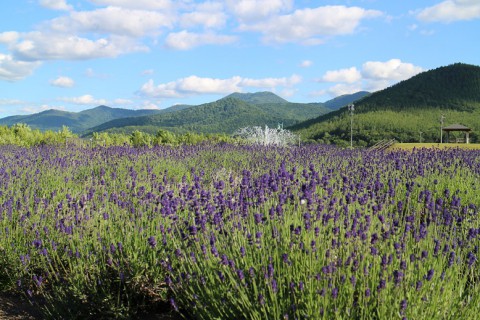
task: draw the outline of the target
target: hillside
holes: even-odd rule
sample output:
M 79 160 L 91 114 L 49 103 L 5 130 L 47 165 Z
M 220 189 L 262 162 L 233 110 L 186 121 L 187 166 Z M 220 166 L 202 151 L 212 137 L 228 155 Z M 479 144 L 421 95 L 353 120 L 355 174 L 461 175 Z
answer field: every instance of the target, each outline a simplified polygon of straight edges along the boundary
M 337 110 L 351 103 L 361 99 L 372 93 L 365 91 L 359 91 L 359 92 L 352 94 L 347 94 L 339 96 L 324 103 L 324 105 L 328 108 L 332 110 Z
M 48 110 L 38 113 L 30 115 L 16 116 L 7 117 L 0 119 L 0 125 L 5 125 L 10 126 L 19 123 L 24 123 L 35 129 L 59 131 L 64 126 L 68 126 L 72 132 L 79 133 L 89 128 L 114 119 L 129 117 L 141 116 L 155 114 L 159 112 L 159 110 L 133 110 L 117 108 L 112 108 L 105 106 L 97 106 L 99 107 L 78 112 L 69 112 L 58 110 Z
M 327 113 L 329 110 L 319 103 L 305 104 L 284 102 L 279 100 L 278 104 L 272 101 L 272 93 L 265 103 L 254 104 L 238 99 L 238 94 L 234 94 L 213 102 L 170 113 L 131 118 L 117 119 L 92 128 L 87 133 L 106 131 L 113 132 L 130 132 L 134 129 L 153 133 L 160 128 L 179 133 L 190 131 L 201 133 L 232 133 L 239 128 L 247 126 L 276 126 L 281 123 L 286 126 Z M 248 98 L 258 102 L 260 98 L 252 95 Z
M 459 123 L 473 128 L 471 142 L 480 142 L 480 122 L 480 67 L 466 64 L 457 63 L 424 72 L 390 87 L 367 96 L 355 103 L 354 122 L 354 144 L 358 146 L 370 145 L 380 140 L 394 138 L 402 142 L 418 142 L 421 134 L 424 142 L 440 142 L 440 116 L 445 115 L 444 126 Z M 325 143 L 332 143 L 347 145 L 350 139 L 350 116 L 346 107 L 311 120 L 292 126 L 291 129 L 299 133 L 303 138 Z

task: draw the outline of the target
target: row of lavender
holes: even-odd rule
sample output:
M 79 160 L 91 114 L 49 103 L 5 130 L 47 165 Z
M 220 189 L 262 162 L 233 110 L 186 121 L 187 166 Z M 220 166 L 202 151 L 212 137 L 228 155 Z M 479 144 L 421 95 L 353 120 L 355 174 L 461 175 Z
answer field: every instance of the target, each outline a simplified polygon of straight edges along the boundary
M 0 283 L 4 288 L 23 292 L 52 318 L 83 318 L 94 315 L 121 318 L 168 303 L 187 317 L 202 319 L 301 319 L 305 318 L 322 319 L 473 319 L 480 311 L 480 273 L 478 258 L 480 223 L 478 218 L 480 162 L 480 152 L 455 149 L 400 151 L 380 153 L 320 146 L 282 148 L 222 145 L 198 145 L 173 148 L 138 149 L 127 147 L 86 149 L 2 147 L 0 151 Z

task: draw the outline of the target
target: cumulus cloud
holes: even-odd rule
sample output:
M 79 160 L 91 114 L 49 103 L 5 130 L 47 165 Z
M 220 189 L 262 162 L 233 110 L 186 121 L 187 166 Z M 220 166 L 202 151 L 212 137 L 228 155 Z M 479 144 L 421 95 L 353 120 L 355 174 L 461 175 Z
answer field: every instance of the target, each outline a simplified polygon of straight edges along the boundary
M 21 41 L 12 46 L 12 50 L 15 56 L 26 61 L 59 60 L 82 60 L 105 57 L 115 57 L 121 54 L 130 52 L 147 51 L 147 48 L 138 44 L 132 39 L 124 37 L 117 37 L 103 38 L 92 40 L 73 35 L 51 34 L 40 32 L 31 32 L 24 35 Z
M 414 65 L 410 63 L 405 63 L 398 59 L 392 59 L 384 62 L 376 61 L 368 61 L 363 64 L 360 70 L 354 67 L 343 69 L 327 71 L 318 82 L 330 82 L 335 84 L 325 89 L 313 92 L 312 95 L 317 96 L 326 94 L 334 97 L 345 94 L 349 94 L 364 90 L 372 92 L 383 89 L 397 82 L 410 78 L 423 71 L 423 68 Z
M 158 32 L 164 27 L 171 28 L 175 18 L 170 15 L 154 11 L 127 9 L 116 7 L 107 7 L 91 11 L 78 11 L 71 12 L 69 16 L 60 17 L 47 22 L 46 27 L 56 32 L 68 33 L 81 32 L 91 32 L 101 34 L 114 34 L 124 36 L 139 37 Z
M 157 110 L 161 108 L 154 102 L 148 101 L 144 101 L 142 105 L 138 108 L 141 109 Z
M 231 12 L 238 18 L 243 21 L 256 21 L 262 19 L 269 16 L 273 14 L 277 14 L 291 9 L 293 5 L 293 0 L 227 0 L 227 5 Z
M 41 0 L 40 3 L 41 6 L 51 9 L 56 10 L 72 10 L 73 8 L 70 4 L 69 6 L 65 0 Z
M 325 6 L 317 8 L 297 10 L 291 14 L 273 17 L 264 22 L 249 24 L 242 24 L 239 30 L 250 31 L 256 31 L 262 33 L 266 42 L 282 43 L 291 42 L 297 42 L 309 45 L 319 44 L 323 42 L 325 37 L 350 34 L 355 32 L 361 21 L 364 19 L 377 17 L 382 15 L 381 11 L 373 10 L 367 10 L 357 7 L 333 6 Z
M 225 26 L 228 17 L 224 11 L 223 5 L 220 3 L 210 2 L 206 2 L 195 6 L 195 8 L 192 12 L 184 13 L 181 17 L 180 22 L 181 26 L 185 28 L 189 28 L 198 26 L 202 26 L 206 28 L 220 28 Z
M 0 43 L 7 44 L 7 45 L 10 44 L 14 43 L 18 40 L 19 36 L 20 36 L 18 32 L 12 31 L 9 31 L 5 32 L 0 32 Z
M 274 78 L 253 79 L 236 76 L 226 79 L 204 78 L 196 76 L 191 76 L 163 84 L 155 85 L 152 79 L 145 83 L 140 90 L 140 94 L 151 97 L 160 98 L 177 98 L 195 95 L 208 94 L 228 94 L 234 92 L 241 92 L 246 87 L 267 89 L 274 90 L 278 87 L 291 87 L 300 82 L 301 78 L 295 74 L 290 77 Z
M 66 102 L 74 104 L 83 105 L 103 105 L 107 104 L 107 100 L 103 99 L 95 99 L 92 95 L 88 94 L 77 97 L 64 98 L 60 98 L 60 100 Z
M 10 55 L 0 54 L 0 79 L 8 81 L 16 81 L 21 80 L 32 74 L 35 69 L 42 64 L 39 62 L 32 62 L 20 61 L 16 60 Z
M 385 62 L 371 61 L 365 62 L 362 67 L 362 76 L 368 79 L 379 80 L 399 81 L 407 79 L 423 71 L 423 68 L 414 65 L 410 63 L 405 63 L 398 59 L 392 59 Z
M 91 2 L 98 5 L 109 6 L 114 6 L 118 7 L 135 9 L 154 10 L 165 10 L 173 8 L 173 4 L 171 0 L 88 0 Z
M 417 15 L 417 18 L 422 21 L 429 22 L 443 22 L 447 23 L 456 21 L 467 20 L 480 19 L 480 2 L 477 0 L 447 0 L 437 4 L 433 6 L 422 9 Z
M 32 114 L 37 113 L 48 110 L 53 110 L 51 109 L 57 110 L 66 111 L 66 108 L 63 106 L 54 106 L 43 104 L 45 105 L 35 106 L 27 106 L 21 109 L 21 110 L 23 113 Z
M 219 35 L 211 32 L 202 34 L 196 33 L 192 33 L 185 30 L 175 33 L 170 33 L 167 37 L 165 41 L 165 45 L 169 48 L 179 50 L 187 50 L 196 47 L 204 45 L 210 45 L 214 44 L 219 45 L 228 44 L 236 41 L 237 37 L 225 35 Z
M 340 82 L 353 83 L 360 80 L 362 76 L 360 72 L 358 71 L 356 67 L 350 67 L 352 68 L 336 70 L 331 71 L 327 71 L 322 78 L 322 81 L 329 82 Z
M 49 82 L 53 86 L 65 88 L 69 88 L 73 87 L 75 83 L 74 80 L 68 77 L 62 76 L 61 76 Z

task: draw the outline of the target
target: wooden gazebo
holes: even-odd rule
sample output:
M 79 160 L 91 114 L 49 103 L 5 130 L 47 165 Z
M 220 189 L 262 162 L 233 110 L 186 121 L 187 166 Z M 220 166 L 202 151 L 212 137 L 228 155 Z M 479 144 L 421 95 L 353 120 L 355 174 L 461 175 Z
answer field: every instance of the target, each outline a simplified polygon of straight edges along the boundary
M 449 136 L 450 132 L 458 131 L 463 132 L 465 132 L 465 139 L 456 139 L 455 143 L 469 143 L 469 135 L 472 130 L 470 128 L 460 124 L 453 124 L 446 127 L 441 128 L 447 135 L 447 144 L 449 141 Z

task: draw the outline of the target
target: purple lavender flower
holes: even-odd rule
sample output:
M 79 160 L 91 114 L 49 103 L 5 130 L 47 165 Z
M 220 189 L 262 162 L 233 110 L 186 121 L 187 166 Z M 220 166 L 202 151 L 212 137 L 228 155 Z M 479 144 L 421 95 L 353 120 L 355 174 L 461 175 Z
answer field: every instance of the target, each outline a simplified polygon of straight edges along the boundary
M 404 299 L 400 302 L 400 314 L 404 314 L 405 311 L 407 307 L 407 301 L 408 300 Z
M 259 294 L 258 297 L 259 304 L 263 306 L 265 304 L 265 300 L 263 295 L 261 294 Z
M 332 298 L 335 299 L 339 296 L 338 295 L 339 289 L 336 287 L 332 289 L 332 293 L 330 294 L 332 294 Z
M 400 285 L 404 277 L 404 273 L 398 270 L 395 270 L 393 273 L 394 278 L 394 282 L 396 286 Z
M 148 241 L 149 245 L 153 248 L 155 248 L 157 244 L 157 242 L 154 236 L 150 236 L 148 239 Z
M 434 275 L 434 271 L 435 270 L 431 269 L 427 272 L 427 275 L 423 278 L 426 279 L 427 281 L 431 281 Z
M 240 281 L 243 281 L 245 277 L 243 271 L 240 269 L 238 269 L 236 273 L 237 273 L 237 277 L 238 276 Z
M 420 291 L 423 286 L 423 283 L 420 279 L 418 282 L 417 280 L 416 286 L 416 290 L 419 291 Z

